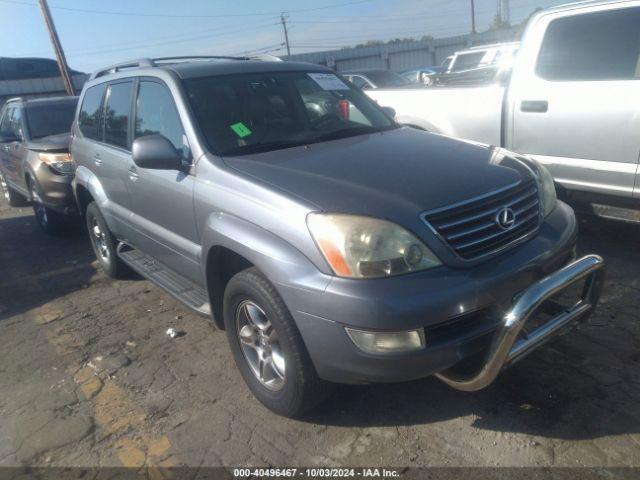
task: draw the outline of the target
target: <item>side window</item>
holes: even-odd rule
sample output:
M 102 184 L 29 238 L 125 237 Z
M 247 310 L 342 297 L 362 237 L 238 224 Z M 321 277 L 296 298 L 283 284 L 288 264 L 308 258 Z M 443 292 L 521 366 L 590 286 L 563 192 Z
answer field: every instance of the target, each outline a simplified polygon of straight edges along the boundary
M 9 126 L 9 130 L 17 137 L 21 139 L 24 138 L 23 131 L 22 123 L 23 113 L 23 109 L 19 107 L 13 109 L 13 113 L 10 120 Z
M 171 141 L 177 150 L 181 151 L 185 154 L 183 141 L 184 131 L 171 94 L 167 88 L 159 83 L 150 81 L 141 81 L 139 84 L 138 95 L 136 106 L 135 129 L 135 138 L 155 134 L 163 135 Z
M 3 132 L 9 132 L 11 131 L 10 124 L 13 111 L 13 108 L 6 108 L 3 115 L 0 121 L 0 131 Z
M 364 89 L 368 88 L 369 86 L 368 82 L 362 77 L 358 76 L 353 76 L 351 81 L 357 88 Z
M 133 82 L 123 82 L 109 85 L 106 97 L 104 112 L 104 121 L 105 125 L 104 138 L 105 143 L 127 149 L 129 148 L 128 140 L 129 122 L 131 107 Z
M 579 15 L 553 20 L 548 26 L 539 55 L 535 72 L 541 77 L 548 80 L 557 81 L 619 80 L 640 79 L 640 8 L 625 8 L 616 10 Z
M 100 84 L 88 89 L 84 96 L 78 119 L 78 125 L 80 130 L 84 136 L 90 139 L 102 141 L 102 134 L 100 109 L 105 88 L 105 84 Z

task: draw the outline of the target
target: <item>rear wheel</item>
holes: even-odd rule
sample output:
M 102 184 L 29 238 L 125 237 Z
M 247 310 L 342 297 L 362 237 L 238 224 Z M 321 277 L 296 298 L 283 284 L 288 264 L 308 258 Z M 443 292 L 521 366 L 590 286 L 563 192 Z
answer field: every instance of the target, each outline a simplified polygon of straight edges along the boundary
M 116 238 L 110 231 L 104 218 L 95 202 L 91 202 L 86 209 L 86 224 L 92 246 L 97 259 L 101 267 L 108 276 L 118 279 L 126 277 L 130 272 L 129 267 L 118 257 L 116 252 L 117 242 Z
M 318 377 L 299 332 L 286 306 L 271 283 L 256 268 L 250 268 L 235 275 L 228 283 L 224 297 L 224 317 L 226 332 L 235 361 L 247 385 L 258 400 L 275 413 L 288 417 L 295 417 L 315 406 L 331 391 L 331 386 Z
M 69 226 L 70 221 L 68 217 L 53 210 L 45 206 L 42 197 L 41 191 L 35 181 L 31 181 L 29 182 L 32 205 L 37 222 L 41 229 L 47 234 L 58 234 L 64 232 Z
M 4 176 L 0 170 L 0 187 L 2 190 L 3 196 L 8 205 L 14 207 L 24 206 L 28 203 L 26 198 L 17 192 L 8 185 Z

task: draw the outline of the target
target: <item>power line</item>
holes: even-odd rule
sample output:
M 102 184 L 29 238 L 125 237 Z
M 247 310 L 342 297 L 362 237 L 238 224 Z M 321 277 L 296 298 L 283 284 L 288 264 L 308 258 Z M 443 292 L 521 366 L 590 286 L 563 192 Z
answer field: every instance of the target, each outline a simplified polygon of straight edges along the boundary
M 114 52 L 134 49 L 142 47 L 148 47 L 159 46 L 169 44 L 180 43 L 209 38 L 217 38 L 239 34 L 259 28 L 278 25 L 278 23 L 271 22 L 264 24 L 254 25 L 249 28 L 243 29 L 234 28 L 223 32 L 219 30 L 212 31 L 211 29 L 204 30 L 193 33 L 159 38 L 154 38 L 142 41 L 130 42 L 126 42 L 92 47 L 83 49 L 67 50 L 67 54 L 76 57 L 81 57 L 85 55 L 89 55 Z M 44 52 L 31 52 L 23 54 L 23 56 L 36 56 Z
M 165 14 L 155 13 L 137 13 L 118 11 L 111 11 L 87 9 L 56 6 L 51 6 L 52 9 L 71 12 L 121 16 L 138 17 L 178 18 L 218 18 L 237 17 L 260 16 L 269 16 L 278 15 L 280 12 L 260 12 L 240 14 L 196 15 Z M 349 2 L 318 7 L 305 9 L 299 9 L 291 10 L 291 12 L 307 12 L 353 5 L 372 2 L 376 0 L 358 0 Z M 0 0 L 2 2 L 30 6 L 38 6 L 30 2 L 19 0 Z

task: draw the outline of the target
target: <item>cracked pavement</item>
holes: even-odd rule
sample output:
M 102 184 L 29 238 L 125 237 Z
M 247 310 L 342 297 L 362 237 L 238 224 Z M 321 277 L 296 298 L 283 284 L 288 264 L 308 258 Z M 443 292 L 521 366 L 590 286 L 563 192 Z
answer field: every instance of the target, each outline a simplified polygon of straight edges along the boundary
M 147 281 L 137 278 L 113 282 L 97 270 L 88 240 L 80 233 L 48 238 L 39 231 L 29 208 L 13 209 L 0 205 L 0 466 L 220 466 L 244 465 L 367 466 L 640 466 L 640 275 L 639 227 L 592 219 L 581 219 L 580 253 L 598 252 L 608 261 L 608 277 L 599 310 L 573 334 L 555 340 L 502 374 L 494 385 L 479 393 L 456 392 L 433 378 L 397 385 L 340 386 L 334 395 L 304 420 L 283 419 L 267 411 L 250 395 L 234 365 L 223 333 Z M 187 333 L 173 340 L 164 333 L 169 326 Z

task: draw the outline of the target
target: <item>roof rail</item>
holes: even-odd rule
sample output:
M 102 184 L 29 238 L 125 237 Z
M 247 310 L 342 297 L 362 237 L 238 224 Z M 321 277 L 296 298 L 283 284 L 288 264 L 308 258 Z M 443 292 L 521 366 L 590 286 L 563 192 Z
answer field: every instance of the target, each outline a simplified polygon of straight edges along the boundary
M 279 57 L 274 55 L 263 53 L 262 54 L 252 55 L 249 59 L 256 60 L 264 61 L 283 62 L 282 58 Z
M 13 97 L 8 99 L 5 101 L 5 105 L 6 104 L 13 102 L 16 102 L 23 101 L 23 98 L 21 97 Z
M 273 55 L 263 54 L 248 57 L 246 56 L 178 56 L 141 59 L 115 64 L 92 73 L 89 80 L 91 80 L 110 73 L 115 73 L 121 70 L 132 68 L 154 67 L 161 63 L 169 63 L 177 61 L 202 60 L 231 60 L 246 61 L 250 60 L 271 61 L 282 61 L 282 59 Z
M 102 69 L 92 73 L 89 80 L 92 80 L 99 77 L 110 73 L 114 73 L 124 69 L 130 68 L 151 67 L 155 66 L 151 59 L 139 59 L 126 62 L 115 64 Z
M 159 62 L 166 62 L 168 63 L 175 60 L 181 61 L 194 60 L 249 60 L 249 57 L 227 56 L 174 56 L 170 57 L 166 57 L 154 58 L 151 60 L 155 65 Z

